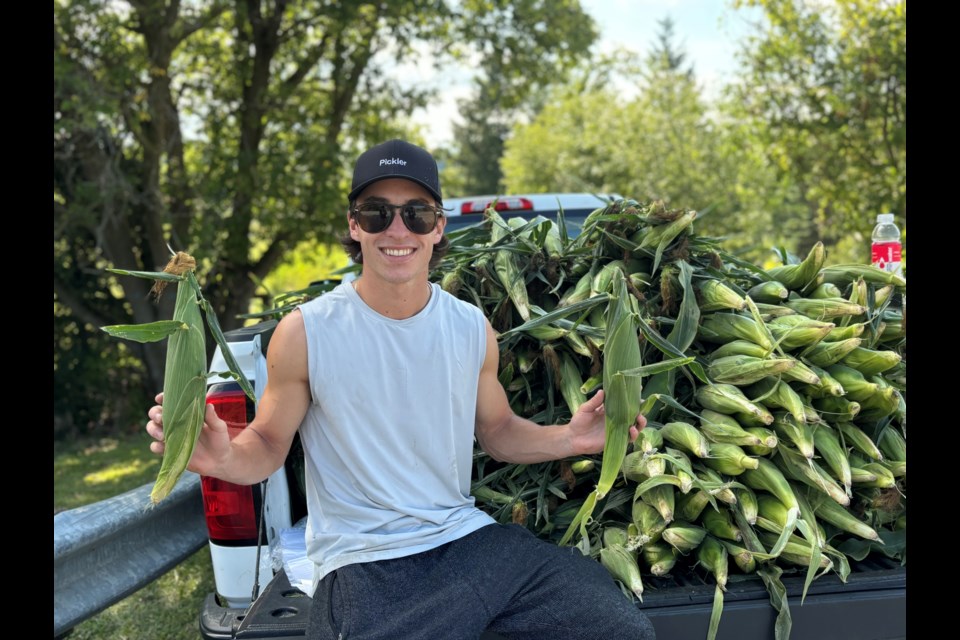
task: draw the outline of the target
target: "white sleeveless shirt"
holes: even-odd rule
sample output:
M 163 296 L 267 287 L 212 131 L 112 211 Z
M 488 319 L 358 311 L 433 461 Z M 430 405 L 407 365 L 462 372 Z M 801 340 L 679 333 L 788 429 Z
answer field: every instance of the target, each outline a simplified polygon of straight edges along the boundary
M 313 590 L 325 574 L 347 564 L 395 558 L 422 552 L 469 534 L 495 520 L 475 507 L 470 491 L 478 381 L 486 350 L 485 320 L 479 309 L 444 292 L 437 284 L 431 284 L 431 297 L 424 310 L 404 320 L 388 319 L 367 306 L 348 282 L 331 291 L 300 306 L 306 333 L 311 405 L 299 429 L 305 453 L 308 514 L 306 533 L 307 552 L 314 564 Z

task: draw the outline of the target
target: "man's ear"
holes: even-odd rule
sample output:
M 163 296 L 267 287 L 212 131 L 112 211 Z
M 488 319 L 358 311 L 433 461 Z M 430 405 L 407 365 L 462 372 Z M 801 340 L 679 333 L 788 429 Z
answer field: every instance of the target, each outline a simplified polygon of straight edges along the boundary
M 354 240 L 358 242 L 360 241 L 359 233 L 359 229 L 357 225 L 356 221 L 353 216 L 352 217 L 348 211 L 347 215 L 348 221 L 348 225 L 350 237 Z
M 442 239 L 447 219 L 445 215 L 443 215 L 438 218 L 437 225 L 434 231 L 435 233 L 434 244 L 439 243 Z

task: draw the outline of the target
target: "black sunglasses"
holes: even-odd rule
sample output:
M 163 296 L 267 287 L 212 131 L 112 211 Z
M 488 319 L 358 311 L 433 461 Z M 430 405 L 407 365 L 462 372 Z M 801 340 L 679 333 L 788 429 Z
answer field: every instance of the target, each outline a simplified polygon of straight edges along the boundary
M 401 209 L 401 219 L 408 230 L 415 234 L 422 235 L 432 232 L 436 227 L 439 218 L 442 214 L 442 210 L 427 204 L 407 204 L 399 205 L 377 202 L 367 202 L 356 206 L 351 213 L 363 231 L 369 233 L 379 233 L 385 230 L 391 225 L 397 209 Z

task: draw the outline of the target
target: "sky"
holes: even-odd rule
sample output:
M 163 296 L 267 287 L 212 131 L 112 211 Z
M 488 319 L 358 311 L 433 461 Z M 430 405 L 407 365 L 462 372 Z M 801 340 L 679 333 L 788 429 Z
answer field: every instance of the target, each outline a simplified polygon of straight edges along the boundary
M 713 97 L 725 82 L 729 81 L 736 68 L 735 54 L 739 38 L 748 31 L 748 19 L 755 19 L 760 13 L 754 9 L 730 9 L 727 0 L 581 0 L 581 4 L 597 23 L 600 35 L 598 52 L 610 52 L 622 46 L 644 56 L 656 44 L 660 21 L 669 16 L 674 24 L 674 43 L 685 52 L 707 97 Z M 457 100 L 470 95 L 470 69 L 449 67 L 438 73 L 426 58 L 409 65 L 402 73 L 416 81 L 442 90 L 426 111 L 413 114 L 413 121 L 422 127 L 428 147 L 447 146 L 452 140 L 452 126 L 457 118 Z

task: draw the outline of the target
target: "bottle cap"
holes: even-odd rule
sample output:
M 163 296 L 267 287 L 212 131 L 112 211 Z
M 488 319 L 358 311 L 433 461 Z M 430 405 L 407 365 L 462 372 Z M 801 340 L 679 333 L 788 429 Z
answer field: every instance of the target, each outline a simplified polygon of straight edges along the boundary
M 894 223 L 894 213 L 883 213 L 877 215 L 877 223 Z

